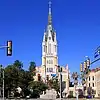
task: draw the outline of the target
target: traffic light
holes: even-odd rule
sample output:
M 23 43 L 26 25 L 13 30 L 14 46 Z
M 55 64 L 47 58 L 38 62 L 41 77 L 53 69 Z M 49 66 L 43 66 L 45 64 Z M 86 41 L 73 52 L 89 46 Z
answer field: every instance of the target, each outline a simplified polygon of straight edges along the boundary
M 12 41 L 7 41 L 7 56 L 12 56 Z
M 90 59 L 88 59 L 86 63 L 87 63 L 87 66 L 89 69 L 90 65 Z
M 58 72 L 60 72 L 60 66 L 58 64 Z
M 87 66 L 86 60 L 84 63 L 84 70 L 86 70 Z
M 81 62 L 80 67 L 80 71 L 83 72 L 83 64 Z

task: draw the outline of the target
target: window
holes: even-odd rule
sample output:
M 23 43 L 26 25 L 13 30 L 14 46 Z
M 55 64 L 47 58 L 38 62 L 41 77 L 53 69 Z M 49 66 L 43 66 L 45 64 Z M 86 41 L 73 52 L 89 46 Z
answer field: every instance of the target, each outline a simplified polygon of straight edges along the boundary
M 50 48 L 49 47 L 50 50 L 50 54 L 51 52 L 51 44 L 49 44 Z
M 49 69 L 47 67 L 47 72 L 49 72 Z
M 89 82 L 89 86 L 90 88 L 90 84 Z
M 93 82 L 93 86 L 94 88 L 94 84 Z
M 92 94 L 96 94 L 96 90 L 92 91 L 95 93 Z
M 45 46 L 43 46 L 43 52 L 45 52 Z
M 53 60 L 47 60 L 47 64 L 53 64 Z
M 56 51 L 56 44 L 55 47 L 54 46 L 55 49 L 55 53 Z
M 47 45 L 46 47 L 46 54 L 47 52 Z
M 49 72 L 53 72 L 53 68 L 49 68 Z
M 94 76 L 92 78 L 94 81 Z
M 51 51 L 51 44 L 48 44 L 48 52 L 50 55 Z
M 51 37 L 49 37 L 49 40 L 51 40 Z
M 90 80 L 90 75 L 89 77 L 89 82 Z
M 51 60 L 51 64 L 53 64 L 53 60 Z

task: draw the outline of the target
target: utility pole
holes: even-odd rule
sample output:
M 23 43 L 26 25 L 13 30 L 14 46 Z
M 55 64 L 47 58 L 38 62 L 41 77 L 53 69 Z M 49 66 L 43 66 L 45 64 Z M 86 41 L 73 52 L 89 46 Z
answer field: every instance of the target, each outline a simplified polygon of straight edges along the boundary
M 1 96 L 2 84 L 1 85 L 2 81 L 2 74 L 1 76 L 2 72 L 2 65 L 0 65 L 0 98 Z
M 60 100 L 61 100 L 62 96 L 61 98 L 62 94 L 62 90 L 61 92 L 62 89 L 62 85 L 61 78 L 61 71 L 60 73 Z
M 0 77 L 1 81 L 0 79 L 1 83 L 0 86 L 1 84 L 0 91 L 0 98 L 1 96 L 1 91 L 3 87 L 3 100 L 4 100 L 4 67 L 3 69 L 1 64 L 0 69 Z M 2 74 L 2 75 L 1 76 L 1 74 Z
M 60 68 L 60 100 L 62 100 L 62 68 L 58 67 Z
M 3 69 L 3 100 L 4 100 L 4 67 Z

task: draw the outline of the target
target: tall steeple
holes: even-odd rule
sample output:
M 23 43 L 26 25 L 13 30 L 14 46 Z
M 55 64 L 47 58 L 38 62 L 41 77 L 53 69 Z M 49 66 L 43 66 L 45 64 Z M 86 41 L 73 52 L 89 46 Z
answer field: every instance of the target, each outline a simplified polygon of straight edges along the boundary
M 49 8 L 48 21 L 48 25 L 51 25 L 52 23 L 52 16 L 51 5 L 51 1 L 49 1 Z
M 42 45 L 42 65 L 44 69 L 44 72 L 43 77 L 47 78 L 46 77 L 48 74 L 51 78 L 52 74 L 56 74 L 57 72 L 56 67 L 58 64 L 57 48 L 57 47 L 56 32 L 54 31 L 52 23 L 52 13 L 51 0 L 49 0 L 48 11 L 48 22 L 46 30 L 45 29 Z

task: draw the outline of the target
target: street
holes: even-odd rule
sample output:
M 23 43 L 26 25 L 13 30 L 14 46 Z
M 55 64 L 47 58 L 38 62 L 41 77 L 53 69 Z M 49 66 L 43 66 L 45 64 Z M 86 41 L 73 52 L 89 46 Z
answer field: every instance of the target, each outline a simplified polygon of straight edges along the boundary
M 38 98 L 39 99 L 4 99 L 7 100 L 47 100 L 47 99 L 42 99 Z M 90 99 L 85 99 L 81 98 L 83 99 L 77 99 L 80 100 L 100 100 L 100 99 L 94 99 L 96 98 Z M 63 100 L 76 100 L 76 98 L 69 98 L 67 99 L 62 99 Z M 60 100 L 60 99 L 56 99 L 56 100 Z M 0 99 L 0 100 L 4 100 L 2 99 Z M 52 99 L 48 99 L 48 100 L 50 100 Z

